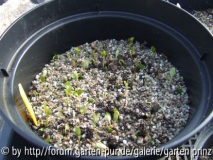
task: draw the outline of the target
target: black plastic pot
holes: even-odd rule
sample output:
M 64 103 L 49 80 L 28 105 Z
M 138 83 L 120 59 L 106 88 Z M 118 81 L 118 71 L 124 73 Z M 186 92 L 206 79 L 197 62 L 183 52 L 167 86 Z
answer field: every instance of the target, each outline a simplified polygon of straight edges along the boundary
M 168 1 L 175 4 L 179 3 L 183 9 L 184 8 L 190 10 L 194 9 L 199 10 L 211 8 L 213 8 L 213 1 L 211 0 L 170 0 Z
M 55 0 L 44 4 L 29 12 L 19 19 L 5 32 L 0 41 L 0 67 L 2 72 L 0 78 L 0 92 L 1 114 L 9 125 L 18 133 L 37 147 L 49 146 L 34 133 L 24 119 L 25 109 L 18 91 L 18 83 L 22 83 L 23 87 L 27 91 L 36 74 L 39 73 L 46 63 L 48 63 L 55 53 L 62 53 L 70 49 L 71 46 L 75 46 L 96 40 L 113 39 L 125 39 L 134 36 L 137 41 L 142 42 L 147 41 L 149 45 L 155 46 L 158 52 L 162 52 L 166 54 L 171 62 L 178 68 L 185 81 L 188 88 L 191 101 L 190 117 L 187 126 L 176 137 L 159 148 L 172 148 L 178 146 L 183 143 L 200 130 L 212 119 L 213 115 L 213 84 L 212 86 L 213 78 L 213 39 L 209 32 L 195 19 L 188 13 L 167 2 L 158 0 L 136 0 L 132 1 L 128 0 Z M 125 157 L 117 157 L 123 159 Z

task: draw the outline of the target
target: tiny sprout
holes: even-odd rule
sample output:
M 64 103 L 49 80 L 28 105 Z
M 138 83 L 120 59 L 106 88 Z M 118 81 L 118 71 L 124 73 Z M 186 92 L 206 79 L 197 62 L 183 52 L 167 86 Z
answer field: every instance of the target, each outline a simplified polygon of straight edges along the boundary
M 102 149 L 108 149 L 108 147 L 104 144 L 101 142 L 97 142 L 95 146 L 96 150 L 97 148 Z
M 137 137 L 140 133 L 140 131 L 138 129 L 135 134 Z
M 94 112 L 93 115 L 93 122 L 95 126 L 98 121 L 100 116 L 100 113 L 95 114 Z
M 79 139 L 81 135 L 81 130 L 77 125 L 74 129 L 75 134 L 77 137 Z
M 107 126 L 107 132 L 110 133 L 112 132 L 112 128 L 109 126 Z
M 69 82 L 68 80 L 65 84 L 64 82 L 64 87 L 67 88 L 69 88 L 71 84 L 70 80 Z
M 117 49 L 115 55 L 117 59 L 120 53 L 119 49 Z
M 168 73 L 165 73 L 165 77 L 167 81 L 169 78 L 168 77 Z
M 111 117 L 110 113 L 106 112 L 105 114 L 105 118 L 110 125 L 111 123 Z
M 87 106 L 85 105 L 83 105 L 80 110 L 81 114 L 84 114 L 86 112 Z
M 72 76 L 73 79 L 77 81 L 78 81 L 79 76 L 77 72 L 78 71 L 74 71 L 74 72 Z
M 67 131 L 71 130 L 70 129 L 70 127 L 68 123 L 66 123 L 65 126 L 64 133 L 67 134 Z
M 40 79 L 42 83 L 46 81 L 46 77 L 42 75 Z
M 44 129 L 46 128 L 42 127 L 37 131 L 40 132 L 44 132 L 46 130 Z
M 154 53 L 156 53 L 156 48 L 153 46 L 151 46 L 151 51 Z
M 145 65 L 141 64 L 143 63 L 137 62 L 135 63 L 136 67 L 137 67 L 142 70 L 145 69 Z
M 45 140 L 48 144 L 50 141 L 50 136 L 48 134 L 48 136 Z
M 65 92 L 67 97 L 71 94 L 73 89 L 70 85 L 71 83 L 69 81 L 65 83 L 64 84 L 65 89 L 66 87 Z
M 58 54 L 54 54 L 53 59 L 54 60 L 59 58 L 59 55 Z
M 35 96 L 39 96 L 39 93 L 35 90 L 33 90 L 33 95 Z
M 47 70 L 45 68 L 43 71 L 42 77 L 41 75 L 40 79 L 42 83 L 46 81 Z
M 134 37 L 132 37 L 128 39 L 128 45 L 131 45 L 133 43 L 134 39 Z
M 176 72 L 176 70 L 173 66 L 170 70 L 170 76 L 172 80 Z
M 47 127 L 48 123 L 48 118 L 51 113 L 50 109 L 48 108 L 47 103 L 48 102 L 44 101 L 44 111 L 46 115 L 46 119 L 45 124 Z
M 47 103 L 48 102 L 44 101 L 44 111 L 47 117 L 51 114 L 51 112 L 47 105 Z
M 79 55 L 79 48 L 77 47 L 75 47 L 75 51 L 77 58 Z
M 126 62 L 125 64 L 124 60 L 120 59 L 119 62 L 119 64 L 126 68 Z
M 124 81 L 125 88 L 128 89 L 128 85 L 127 81 Z
M 114 114 L 113 115 L 113 121 L 116 122 L 117 122 L 119 116 L 119 112 L 116 108 L 114 109 L 113 110 Z
M 83 68 L 85 69 L 89 67 L 89 61 L 87 60 L 85 60 L 83 64 Z
M 77 125 L 74 129 L 74 132 L 78 139 L 78 145 L 80 148 L 80 142 L 81 134 L 81 130 Z
M 95 103 L 95 100 L 92 98 L 91 98 L 87 101 L 90 103 Z
M 83 93 L 82 89 L 75 89 L 75 92 L 74 90 L 73 95 L 78 96 L 79 96 Z
M 101 55 L 103 56 L 103 68 L 105 68 L 105 63 L 106 55 L 106 51 L 102 51 Z
M 182 94 L 183 92 L 183 90 L 181 86 L 179 86 L 177 90 L 178 94 Z

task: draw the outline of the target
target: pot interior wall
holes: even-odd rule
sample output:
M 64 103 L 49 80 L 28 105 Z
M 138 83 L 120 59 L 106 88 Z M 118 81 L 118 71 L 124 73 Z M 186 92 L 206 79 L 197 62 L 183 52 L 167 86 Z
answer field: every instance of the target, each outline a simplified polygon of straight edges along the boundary
M 29 91 L 29 87 L 36 74 L 40 72 L 46 63 L 49 63 L 55 53 L 60 54 L 68 50 L 73 46 L 77 46 L 87 42 L 89 43 L 95 40 L 116 39 L 125 39 L 134 36 L 136 40 L 142 43 L 145 41 L 150 45 L 155 46 L 158 52 L 165 53 L 169 60 L 179 69 L 181 74 L 184 78 L 186 84 L 189 90 L 189 94 L 191 102 L 190 105 L 191 109 L 190 114 L 190 119 L 185 129 L 175 138 L 171 141 L 174 141 L 185 135 L 198 125 L 202 119 L 201 114 L 205 114 L 205 107 L 201 105 L 203 96 L 202 79 L 200 73 L 203 68 L 198 65 L 202 65 L 201 62 L 197 61 L 195 51 L 192 46 L 186 42 L 184 38 L 168 27 L 163 25 L 159 22 L 152 21 L 151 19 L 147 20 L 144 16 L 139 18 L 135 17 L 130 18 L 121 16 L 113 16 L 109 14 L 99 16 L 80 19 L 72 20 L 68 18 L 54 23 L 42 30 L 23 47 L 18 53 L 17 63 L 14 67 L 16 71 L 14 77 L 13 86 L 15 103 L 18 110 L 14 109 L 14 115 L 19 116 L 19 113 L 25 113 L 25 107 L 24 107 L 18 92 L 18 83 L 22 83 L 22 84 L 27 92 Z M 26 132 L 32 134 L 32 131 L 26 129 Z M 22 119 L 19 124 L 25 123 Z M 37 138 L 35 134 L 33 138 Z

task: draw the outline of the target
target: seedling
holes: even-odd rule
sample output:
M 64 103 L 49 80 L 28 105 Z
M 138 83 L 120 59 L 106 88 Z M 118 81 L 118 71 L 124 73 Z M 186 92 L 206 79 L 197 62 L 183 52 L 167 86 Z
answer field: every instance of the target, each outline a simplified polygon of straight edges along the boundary
M 45 140 L 48 144 L 50 141 L 50 136 L 49 134 Z
M 65 124 L 64 135 L 67 135 L 67 133 L 70 129 L 70 127 L 68 123 Z
M 53 59 L 54 60 L 59 58 L 59 55 L 58 54 L 54 54 Z
M 151 51 L 154 53 L 156 53 L 156 48 L 153 46 L 151 46 Z
M 170 75 L 171 81 L 176 73 L 176 69 L 174 67 L 170 69 Z
M 169 77 L 168 79 L 168 73 L 165 73 L 165 77 L 168 82 Z
M 140 62 L 136 62 L 135 64 L 137 68 L 138 68 L 142 70 L 143 70 L 145 69 L 145 65 Z
M 87 110 L 87 106 L 85 105 L 83 105 L 80 110 L 81 114 L 85 114 L 86 110 Z
M 46 128 L 42 127 L 37 131 L 40 132 L 44 132 L 46 130 L 44 129 Z
M 43 70 L 43 73 L 40 78 L 40 79 L 43 84 L 46 80 L 47 70 Z
M 109 126 L 107 126 L 107 132 L 110 133 L 112 132 L 112 128 Z
M 39 93 L 35 90 L 33 90 L 33 95 L 35 96 L 39 96 Z
M 65 84 L 64 82 L 65 92 L 67 98 L 66 102 L 66 106 L 68 106 L 68 101 L 69 97 L 71 94 L 73 90 L 73 88 L 69 85 L 71 84 L 68 80 Z
M 79 55 L 79 48 L 77 47 L 75 47 L 75 52 L 77 58 Z
M 81 89 L 76 89 L 72 92 L 73 94 L 73 95 L 77 97 L 78 101 L 78 105 L 80 108 L 81 101 L 80 96 L 83 92 L 83 90 Z
M 108 147 L 104 144 L 101 142 L 97 142 L 95 146 L 96 149 L 99 149 L 97 148 L 102 149 L 108 149 Z
M 119 62 L 119 64 L 126 68 L 126 64 L 123 59 L 120 59 Z
M 132 44 L 133 44 L 134 38 L 134 37 L 132 37 L 128 39 L 128 42 L 127 44 L 130 48 Z
M 99 119 L 100 115 L 100 113 L 96 113 L 98 114 L 93 113 L 93 127 L 96 137 L 98 137 L 97 129 L 95 127 Z
M 124 83 L 125 88 L 123 96 L 126 97 L 127 97 L 129 86 L 128 88 L 128 84 L 127 81 L 122 82 Z
M 114 123 L 113 123 L 115 127 L 115 124 L 118 120 L 119 115 L 119 111 L 115 108 L 114 110 L 113 108 L 113 113 L 114 111 L 113 115 L 113 119 Z
M 77 72 L 78 71 L 74 71 L 73 76 L 72 74 L 72 78 L 76 81 L 76 85 L 75 83 L 76 87 L 78 84 L 79 76 Z
M 96 101 L 94 99 L 90 98 L 87 103 L 87 104 L 82 106 L 80 110 L 81 114 L 85 114 L 86 111 L 89 106 L 89 103 L 94 103 Z
M 83 68 L 85 69 L 89 67 L 89 61 L 87 60 L 85 60 L 83 64 Z
M 105 68 L 106 55 L 106 51 L 102 51 L 101 54 L 103 58 L 103 68 Z
M 120 51 L 121 50 L 117 49 L 115 55 L 116 59 L 117 59 L 120 53 Z
M 47 103 L 48 102 L 44 101 L 44 111 L 46 115 L 46 119 L 45 126 L 49 125 L 48 124 L 48 119 L 51 113 L 50 109 L 48 108 Z
M 110 113 L 106 112 L 105 114 L 105 118 L 109 125 L 111 125 L 111 117 Z
M 178 94 L 183 94 L 183 90 L 181 86 L 179 86 L 177 90 Z
M 77 125 L 74 129 L 74 132 L 76 136 L 78 139 L 78 145 L 80 149 L 80 144 L 81 134 L 81 130 Z

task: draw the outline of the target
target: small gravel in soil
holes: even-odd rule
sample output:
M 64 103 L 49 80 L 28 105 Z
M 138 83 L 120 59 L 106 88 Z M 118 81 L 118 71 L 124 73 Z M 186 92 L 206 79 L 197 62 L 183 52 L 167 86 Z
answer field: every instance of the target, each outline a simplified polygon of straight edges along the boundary
M 213 35 L 213 9 L 208 9 L 204 11 L 192 11 L 193 16 L 194 16 L 200 20 L 207 28 L 207 30 L 208 28 Z
M 169 71 L 174 67 L 167 59 L 165 55 L 157 53 L 138 42 L 133 43 L 129 40 L 106 40 L 104 41 L 95 41 L 89 44 L 87 43 L 78 47 L 80 55 L 76 56 L 76 48 L 72 48 L 68 51 L 60 55 L 54 56 L 50 63 L 46 64 L 42 72 L 37 75 L 30 88 L 30 100 L 39 124 L 38 128 L 34 126 L 32 128 L 45 140 L 56 147 L 62 149 L 76 149 L 79 147 L 83 149 L 88 149 L 95 148 L 97 142 L 101 142 L 111 149 L 134 148 L 139 148 L 146 147 L 148 148 L 160 146 L 170 140 L 180 132 L 186 124 L 189 115 L 189 111 L 187 90 L 182 77 L 177 69 L 172 79 Z M 70 86 L 75 90 L 82 89 L 83 93 L 78 97 L 72 94 L 66 97 L 64 83 L 70 82 Z M 75 126 L 79 126 L 81 130 L 80 146 L 79 146 L 77 137 L 74 132 Z M 117 122 L 113 122 L 114 109 L 118 109 L 119 117 Z M 100 114 L 99 120 L 95 126 L 93 122 L 93 113 Z M 48 117 L 44 111 L 44 104 L 50 109 L 50 114 Z M 112 116 L 110 124 L 105 117 L 106 111 Z M 72 78 L 75 71 L 77 72 L 79 77 L 78 81 Z M 79 111 L 84 104 L 87 108 L 84 114 Z M 105 61 L 102 56 L 103 51 L 107 51 Z M 85 61 L 89 62 L 89 66 L 84 68 Z M 45 76 L 45 81 L 41 82 L 41 75 Z M 128 83 L 128 88 L 124 86 L 124 81 Z M 107 130 L 107 126 L 112 130 L 110 134 Z M 136 67 L 136 63 L 141 65 L 141 67 Z M 119 53 L 116 59 L 116 52 Z M 88 102 L 93 99 L 93 103 Z

